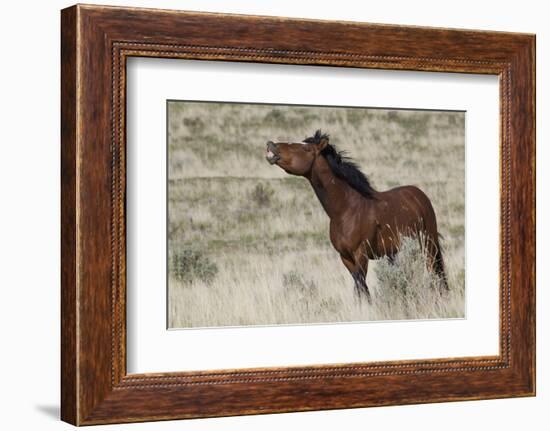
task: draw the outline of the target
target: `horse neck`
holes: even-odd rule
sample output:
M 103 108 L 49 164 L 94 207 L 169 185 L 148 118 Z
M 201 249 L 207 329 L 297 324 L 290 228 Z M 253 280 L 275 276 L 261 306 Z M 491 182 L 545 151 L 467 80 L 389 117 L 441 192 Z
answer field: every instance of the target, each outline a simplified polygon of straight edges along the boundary
M 332 171 L 326 159 L 322 156 L 318 156 L 314 162 L 308 178 L 320 202 L 330 219 L 339 218 L 345 211 L 358 202 L 360 197 L 359 193 L 355 190 L 346 182 L 335 175 Z

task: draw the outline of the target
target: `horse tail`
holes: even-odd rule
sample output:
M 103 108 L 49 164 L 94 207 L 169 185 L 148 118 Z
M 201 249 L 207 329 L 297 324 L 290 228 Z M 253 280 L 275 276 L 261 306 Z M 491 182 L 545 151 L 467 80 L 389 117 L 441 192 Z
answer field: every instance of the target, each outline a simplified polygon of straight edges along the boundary
M 427 195 L 417 187 L 411 186 L 410 189 L 415 194 L 415 199 L 420 205 L 419 211 L 422 216 L 420 225 L 423 230 L 425 235 L 424 239 L 426 243 L 428 255 L 428 261 L 429 269 L 433 271 L 441 279 L 442 285 L 442 290 L 449 291 L 447 275 L 446 276 L 443 254 L 441 244 L 443 237 L 439 232 L 437 226 L 437 221 L 435 211 L 431 202 Z
M 443 237 L 440 233 L 438 233 L 436 242 L 435 246 L 436 246 L 435 254 L 433 263 L 435 272 L 440 278 L 442 282 L 444 288 L 447 292 L 449 289 L 448 282 L 446 274 L 441 244 Z

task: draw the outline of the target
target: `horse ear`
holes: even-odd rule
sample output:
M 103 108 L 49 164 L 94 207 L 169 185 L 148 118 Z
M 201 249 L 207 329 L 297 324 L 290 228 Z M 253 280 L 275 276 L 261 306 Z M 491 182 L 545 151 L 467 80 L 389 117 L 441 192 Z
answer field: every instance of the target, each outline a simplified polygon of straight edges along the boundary
M 323 136 L 320 140 L 318 147 L 319 151 L 320 151 L 324 150 L 329 143 L 329 139 L 327 136 Z

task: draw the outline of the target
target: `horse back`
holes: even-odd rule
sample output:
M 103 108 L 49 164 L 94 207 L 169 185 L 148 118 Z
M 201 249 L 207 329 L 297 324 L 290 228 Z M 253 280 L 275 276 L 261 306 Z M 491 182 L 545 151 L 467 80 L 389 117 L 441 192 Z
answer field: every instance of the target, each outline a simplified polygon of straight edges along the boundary
M 423 231 L 430 237 L 437 237 L 437 226 L 434 209 L 430 200 L 426 194 L 419 188 L 413 185 L 406 185 L 397 187 L 384 192 L 379 193 L 378 197 L 381 203 L 379 206 L 381 210 L 378 218 L 381 229 L 391 231 L 395 234 L 399 233 L 407 235 L 413 232 Z

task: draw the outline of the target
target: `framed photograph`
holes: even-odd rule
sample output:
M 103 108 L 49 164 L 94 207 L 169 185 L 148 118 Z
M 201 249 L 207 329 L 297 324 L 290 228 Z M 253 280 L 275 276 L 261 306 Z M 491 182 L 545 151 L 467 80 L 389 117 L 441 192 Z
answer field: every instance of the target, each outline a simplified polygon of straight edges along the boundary
M 535 395 L 535 35 L 523 34 L 81 5 L 62 10 L 62 153 L 62 326 L 61 419 L 82 425 L 528 396 Z

